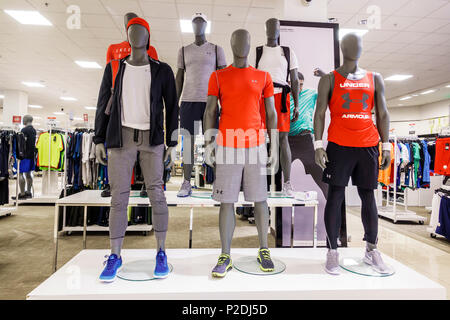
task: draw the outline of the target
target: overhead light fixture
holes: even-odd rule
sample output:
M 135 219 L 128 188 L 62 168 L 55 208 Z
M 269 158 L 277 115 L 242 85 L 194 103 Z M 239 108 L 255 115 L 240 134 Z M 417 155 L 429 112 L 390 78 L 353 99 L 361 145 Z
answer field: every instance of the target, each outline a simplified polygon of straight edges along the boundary
M 388 81 L 402 81 L 413 77 L 413 75 L 405 75 L 399 74 L 395 74 L 393 75 L 388 77 L 383 80 Z
M 4 10 L 5 13 L 9 15 L 20 23 L 22 24 L 29 25 L 40 25 L 51 26 L 52 24 L 50 21 L 43 16 L 37 11 L 14 10 L 13 10 Z
M 0 95 L 0 99 L 4 99 L 5 96 L 4 95 Z
M 398 106 L 403 106 L 405 104 L 398 104 Z
M 413 98 L 414 97 L 420 96 L 417 94 L 412 94 Z
M 426 90 L 426 91 L 419 93 L 422 95 L 430 94 L 431 93 L 436 92 L 436 90 L 434 89 L 429 89 L 431 90 Z
M 73 120 L 77 121 L 81 121 L 84 119 L 80 117 L 74 117 Z
M 405 96 L 405 97 L 398 99 L 402 101 L 404 100 L 407 100 L 412 98 L 412 96 Z
M 184 19 L 180 19 L 180 26 L 182 33 L 193 33 L 192 21 L 190 20 Z M 211 21 L 207 21 L 207 26 L 205 32 L 207 34 L 209 34 L 211 31 Z
M 40 109 L 44 108 L 43 107 L 39 105 L 28 105 L 29 108 Z
M 450 88 L 450 85 L 445 86 L 448 88 Z
M 97 62 L 87 61 L 75 61 L 76 64 L 83 68 L 97 69 L 101 69 L 102 68 Z
M 339 29 L 339 40 L 340 40 L 346 35 L 350 33 L 354 33 L 362 37 L 363 36 L 370 30 L 366 29 L 357 29 L 345 28 L 341 28 L 343 29 Z
M 53 112 L 53 114 L 58 115 L 63 115 L 66 113 L 62 112 L 58 111 L 59 112 Z
M 22 81 L 22 85 L 23 84 L 29 87 L 41 87 L 39 88 L 45 87 L 45 85 L 39 82 L 34 82 Z
M 85 109 L 90 110 L 95 110 L 98 108 L 90 106 L 85 106 Z
M 68 101 L 77 101 L 77 99 L 73 97 L 69 97 L 64 96 L 60 97 L 61 100 Z

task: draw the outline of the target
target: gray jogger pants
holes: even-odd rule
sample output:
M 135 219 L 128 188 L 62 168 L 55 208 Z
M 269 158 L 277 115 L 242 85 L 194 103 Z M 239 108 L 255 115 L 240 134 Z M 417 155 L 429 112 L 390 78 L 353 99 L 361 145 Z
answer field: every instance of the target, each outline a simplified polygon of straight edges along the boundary
M 114 148 L 108 149 L 108 173 L 112 196 L 109 220 L 109 225 L 110 239 L 115 239 L 124 238 L 128 223 L 127 210 L 130 192 L 130 185 L 132 176 L 132 172 L 139 150 L 140 154 L 139 160 L 142 172 L 144 176 L 145 183 L 152 208 L 152 220 L 156 238 L 159 239 L 165 239 L 168 226 L 168 209 L 163 188 L 163 175 L 164 167 L 163 160 L 165 148 L 163 144 L 154 146 L 150 146 L 149 141 L 149 131 L 138 130 L 137 143 L 134 139 L 134 129 L 126 127 L 122 127 L 122 148 Z

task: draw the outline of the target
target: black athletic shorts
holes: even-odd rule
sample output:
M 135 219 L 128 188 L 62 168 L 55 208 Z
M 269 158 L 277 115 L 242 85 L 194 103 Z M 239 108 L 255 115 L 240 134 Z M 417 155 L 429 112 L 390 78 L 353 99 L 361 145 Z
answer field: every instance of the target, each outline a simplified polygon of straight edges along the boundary
M 370 147 L 345 147 L 329 141 L 326 150 L 329 162 L 326 163 L 326 167 L 323 173 L 323 182 L 336 186 L 347 186 L 351 176 L 353 185 L 366 189 L 377 189 L 378 182 L 379 162 L 379 151 L 378 146 Z
M 196 129 L 195 134 L 200 134 L 200 122 L 203 127 L 203 117 L 206 107 L 206 102 L 188 102 L 182 101 L 181 104 L 179 113 L 180 115 L 180 128 L 188 130 L 191 135 L 194 135 L 194 129 Z M 195 123 L 197 120 L 197 128 L 195 128 Z

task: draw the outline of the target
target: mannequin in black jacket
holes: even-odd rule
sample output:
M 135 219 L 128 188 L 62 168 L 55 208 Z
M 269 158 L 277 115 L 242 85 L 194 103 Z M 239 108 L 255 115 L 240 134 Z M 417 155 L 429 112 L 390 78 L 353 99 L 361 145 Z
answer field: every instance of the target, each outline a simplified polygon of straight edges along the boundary
M 36 132 L 32 125 L 33 117 L 30 115 L 25 115 L 23 119 L 23 124 L 25 127 L 20 131 L 24 134 L 26 141 L 26 155 L 25 159 L 21 160 L 20 167 L 19 183 L 20 189 L 20 194 L 18 195 L 18 199 L 24 199 L 33 197 L 31 191 L 33 183 L 33 178 L 30 171 L 33 171 L 35 166 L 34 164 L 36 136 Z M 25 188 L 25 183 L 26 185 L 26 191 Z

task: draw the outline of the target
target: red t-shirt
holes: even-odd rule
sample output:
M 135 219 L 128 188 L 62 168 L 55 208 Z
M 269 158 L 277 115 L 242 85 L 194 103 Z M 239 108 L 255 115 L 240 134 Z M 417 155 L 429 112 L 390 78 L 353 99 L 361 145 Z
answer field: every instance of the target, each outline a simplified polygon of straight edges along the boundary
M 262 97 L 267 98 L 273 96 L 273 85 L 271 77 L 269 73 L 264 71 L 258 70 L 251 66 L 244 68 L 237 68 L 231 65 L 223 69 L 219 70 L 212 73 L 209 80 L 208 91 L 208 95 L 213 95 L 218 97 L 221 105 L 221 113 L 219 125 L 219 133 L 217 137 L 217 144 L 223 146 L 237 148 L 248 148 L 258 146 L 265 143 L 265 132 L 263 126 L 263 120 L 260 113 L 260 107 L 259 102 Z
M 379 133 L 372 119 L 372 110 L 374 106 L 374 81 L 372 72 L 366 72 L 365 77 L 359 80 L 352 80 L 345 78 L 336 71 L 334 71 L 334 86 L 332 96 L 329 102 L 329 106 L 331 115 L 331 120 L 328 131 L 328 140 L 342 146 L 355 147 L 372 147 L 378 145 L 379 141 Z
M 121 59 L 130 54 L 131 52 L 131 47 L 128 41 L 123 41 L 123 42 L 116 44 L 111 44 L 107 50 L 106 63 L 109 63 L 111 60 L 116 59 Z M 149 56 L 153 59 L 158 60 L 158 56 L 156 50 L 153 46 L 150 45 L 148 51 L 147 51 Z

